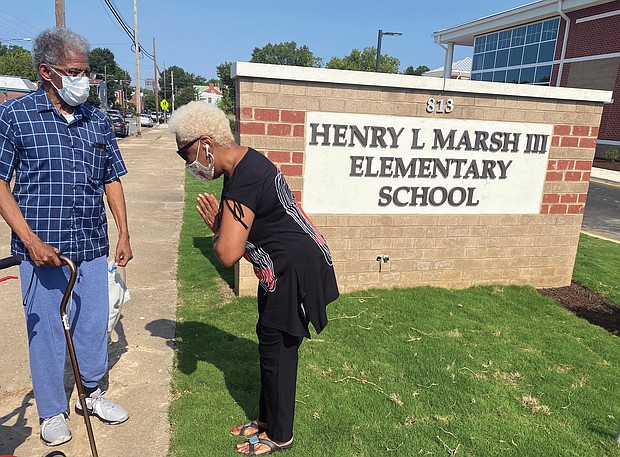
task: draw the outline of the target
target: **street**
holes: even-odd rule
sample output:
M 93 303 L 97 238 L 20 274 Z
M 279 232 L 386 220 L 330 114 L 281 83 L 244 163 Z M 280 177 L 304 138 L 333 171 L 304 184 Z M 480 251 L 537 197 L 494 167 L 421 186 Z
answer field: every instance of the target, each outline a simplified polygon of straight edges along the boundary
M 140 118 L 135 116 L 131 118 L 125 118 L 129 125 L 129 133 L 128 137 L 135 136 L 137 130 L 137 126 L 136 122 Z M 158 128 L 157 126 L 155 127 L 149 127 L 141 126 L 141 131 L 149 130 L 154 128 Z M 117 138 L 118 141 L 122 141 L 125 139 L 121 138 Z
M 590 183 L 584 214 L 582 225 L 582 230 L 586 232 L 620 241 L 620 183 L 606 182 L 593 179 Z

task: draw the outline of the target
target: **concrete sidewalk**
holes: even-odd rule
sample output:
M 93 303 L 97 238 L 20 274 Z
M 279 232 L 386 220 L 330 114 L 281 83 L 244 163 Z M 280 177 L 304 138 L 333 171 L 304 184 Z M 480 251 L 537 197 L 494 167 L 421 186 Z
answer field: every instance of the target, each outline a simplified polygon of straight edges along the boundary
M 132 297 L 123 310 L 123 316 L 112 336 L 110 350 L 109 397 L 126 407 L 131 415 L 129 421 L 119 426 L 106 426 L 95 418 L 92 422 L 100 456 L 157 457 L 167 456 L 170 433 L 168 410 L 170 399 L 170 378 L 173 360 L 173 345 L 177 292 L 176 273 L 178 240 L 182 217 L 184 168 L 175 153 L 176 147 L 173 136 L 164 127 L 143 129 L 141 138 L 133 137 L 122 140 L 119 144 L 129 172 L 122 180 L 126 194 L 131 240 L 134 257 L 126 269 L 127 282 Z M 33 397 L 28 363 L 27 340 L 18 280 L 8 280 L 0 283 L 0 357 L 0 455 L 8 454 L 23 457 L 38 457 L 51 450 L 40 442 L 38 419 Z M 70 442 L 57 448 L 71 457 L 91 455 L 83 419 L 72 412 L 69 423 L 74 437 Z M 3 220 L 0 224 L 0 257 L 10 256 L 10 231 Z M 111 248 L 113 253 L 116 237 L 114 223 L 110 216 Z M 19 274 L 18 267 L 0 271 L 0 277 Z M 76 398 L 74 389 L 71 405 L 71 411 Z
M 611 170 L 604 169 L 602 168 L 592 167 L 591 174 L 591 178 L 595 178 L 601 180 L 609 182 L 620 183 L 620 172 Z

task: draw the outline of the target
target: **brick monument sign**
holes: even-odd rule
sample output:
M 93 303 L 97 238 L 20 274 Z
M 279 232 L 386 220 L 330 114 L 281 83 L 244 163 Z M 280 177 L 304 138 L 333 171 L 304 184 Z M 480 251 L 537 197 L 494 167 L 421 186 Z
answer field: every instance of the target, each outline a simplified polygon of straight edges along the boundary
M 329 242 L 341 292 L 380 287 L 408 287 L 426 285 L 458 289 L 481 284 L 526 284 L 538 287 L 558 287 L 570 284 L 603 104 L 611 100 L 611 92 L 590 90 L 452 80 L 399 75 L 269 65 L 237 62 L 232 66 L 236 84 L 236 107 L 239 143 L 260 150 L 281 169 L 300 204 Z M 236 270 L 236 288 L 239 295 L 255 294 L 256 282 L 250 263 L 240 262 Z

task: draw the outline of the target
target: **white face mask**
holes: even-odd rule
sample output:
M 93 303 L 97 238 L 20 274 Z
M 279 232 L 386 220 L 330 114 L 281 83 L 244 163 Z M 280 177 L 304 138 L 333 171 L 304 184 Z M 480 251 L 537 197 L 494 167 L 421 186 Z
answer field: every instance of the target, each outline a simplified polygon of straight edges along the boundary
M 90 91 L 89 78 L 85 76 L 81 77 L 77 76 L 73 77 L 65 75 L 61 75 L 53 68 L 49 66 L 54 72 L 61 76 L 63 86 L 60 90 L 50 79 L 51 83 L 57 91 L 60 97 L 70 106 L 76 106 L 83 103 L 87 100 Z
M 206 167 L 199 162 L 198 158 L 200 150 L 200 141 L 199 143 L 195 161 L 190 164 L 186 164 L 186 169 L 196 178 L 200 180 L 212 180 L 214 177 L 214 166 L 215 160 L 213 155 L 209 151 L 208 143 L 205 148 L 206 157 L 209 163 L 209 167 Z

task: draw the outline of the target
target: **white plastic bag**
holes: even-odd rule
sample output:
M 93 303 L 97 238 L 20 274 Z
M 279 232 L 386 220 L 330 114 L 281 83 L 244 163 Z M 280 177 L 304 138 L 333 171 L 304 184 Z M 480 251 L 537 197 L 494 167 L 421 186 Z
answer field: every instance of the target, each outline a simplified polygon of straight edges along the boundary
M 108 278 L 109 300 L 109 310 L 108 333 L 111 333 L 120 318 L 122 306 L 131 298 L 125 282 L 124 268 L 117 268 L 113 258 L 108 261 Z

